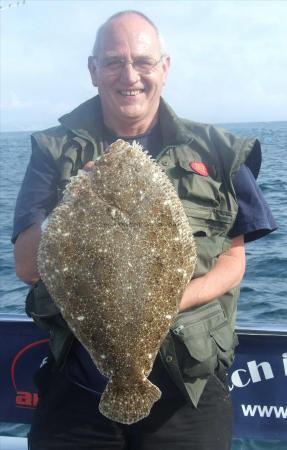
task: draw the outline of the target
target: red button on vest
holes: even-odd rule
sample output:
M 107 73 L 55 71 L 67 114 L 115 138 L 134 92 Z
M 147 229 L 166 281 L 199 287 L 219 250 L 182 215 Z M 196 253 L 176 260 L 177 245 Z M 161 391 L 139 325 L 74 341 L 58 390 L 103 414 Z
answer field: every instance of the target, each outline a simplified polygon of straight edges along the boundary
M 209 175 L 208 170 L 205 164 L 201 162 L 190 162 L 189 165 L 193 171 L 199 174 L 199 175 L 207 177 Z

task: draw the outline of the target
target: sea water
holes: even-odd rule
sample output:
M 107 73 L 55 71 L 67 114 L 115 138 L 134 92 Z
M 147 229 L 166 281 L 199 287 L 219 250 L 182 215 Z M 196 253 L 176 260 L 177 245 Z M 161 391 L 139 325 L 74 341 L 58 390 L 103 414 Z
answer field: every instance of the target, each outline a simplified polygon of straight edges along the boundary
M 242 284 L 240 300 L 239 299 L 237 322 L 240 326 L 261 326 L 266 327 L 281 326 L 287 329 L 287 285 L 286 281 L 287 265 L 287 235 L 286 231 L 287 215 L 287 160 L 286 156 L 287 146 L 287 122 L 263 122 L 265 123 L 227 124 L 221 126 L 238 135 L 249 137 L 256 137 L 261 141 L 263 161 L 258 183 L 272 211 L 278 226 L 278 230 L 263 238 L 246 245 L 247 263 L 246 274 Z M 24 313 L 24 301 L 27 291 L 27 286 L 17 279 L 14 271 L 13 254 L 13 247 L 10 241 L 12 231 L 13 213 L 16 200 L 30 155 L 30 132 L 7 132 L 0 135 L 1 152 L 0 157 L 1 170 L 0 187 L 0 223 L 1 227 L 0 242 L 1 247 L 0 260 L 0 273 L 1 277 L 0 292 L 1 298 L 0 313 Z M 287 450 L 287 443 L 273 442 L 262 442 L 251 440 L 235 440 L 233 450 L 261 450 L 266 449 Z M 26 428 L 14 425 L 10 427 L 3 424 L 0 432 L 22 435 L 26 433 Z

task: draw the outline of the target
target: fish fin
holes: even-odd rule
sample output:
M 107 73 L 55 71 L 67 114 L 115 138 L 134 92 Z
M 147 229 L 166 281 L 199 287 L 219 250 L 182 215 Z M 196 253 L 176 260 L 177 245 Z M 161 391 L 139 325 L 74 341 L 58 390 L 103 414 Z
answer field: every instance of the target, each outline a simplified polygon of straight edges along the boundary
M 145 377 L 141 382 L 131 385 L 123 386 L 122 384 L 116 383 L 116 380 L 110 379 L 103 394 L 102 395 L 99 406 L 99 411 L 105 416 L 111 420 L 125 424 L 132 424 L 148 416 L 153 405 L 161 396 L 161 391 Z

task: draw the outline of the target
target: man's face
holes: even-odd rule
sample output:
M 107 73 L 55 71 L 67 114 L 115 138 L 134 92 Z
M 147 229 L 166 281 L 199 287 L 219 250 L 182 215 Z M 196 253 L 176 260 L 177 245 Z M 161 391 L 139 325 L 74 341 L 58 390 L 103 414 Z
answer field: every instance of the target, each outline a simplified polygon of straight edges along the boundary
M 148 130 L 155 122 L 157 114 L 161 92 L 166 79 L 169 66 L 169 60 L 167 56 L 162 57 L 159 40 L 155 31 L 149 23 L 137 15 L 124 15 L 107 24 L 102 35 L 96 59 L 89 57 L 89 68 L 93 83 L 97 87 L 101 100 L 105 124 L 118 134 L 127 133 L 142 133 Z M 153 67 L 150 73 L 141 74 L 128 62 L 142 61 L 142 58 L 152 58 L 156 63 L 161 57 L 161 61 Z M 119 59 L 125 62 L 120 69 L 114 71 L 109 68 L 110 61 Z

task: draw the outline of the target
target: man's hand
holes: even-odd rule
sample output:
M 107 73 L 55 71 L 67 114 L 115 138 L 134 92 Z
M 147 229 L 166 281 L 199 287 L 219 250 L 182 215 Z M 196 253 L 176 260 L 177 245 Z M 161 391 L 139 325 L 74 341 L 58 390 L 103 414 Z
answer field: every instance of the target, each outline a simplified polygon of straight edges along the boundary
M 222 295 L 240 283 L 243 277 L 245 270 L 245 260 L 244 237 L 243 235 L 233 238 L 230 250 L 221 254 L 212 270 L 203 276 L 192 280 L 187 286 L 185 290 L 180 304 L 179 311 L 183 311 L 191 307 L 207 303 Z
M 95 166 L 95 162 L 93 161 L 89 161 L 83 166 L 83 170 L 87 171 L 87 172 L 91 171 L 94 167 Z

